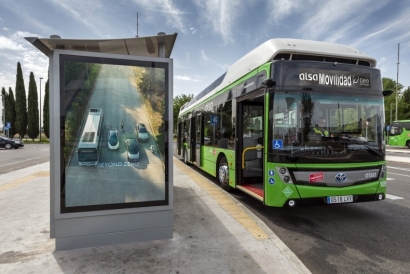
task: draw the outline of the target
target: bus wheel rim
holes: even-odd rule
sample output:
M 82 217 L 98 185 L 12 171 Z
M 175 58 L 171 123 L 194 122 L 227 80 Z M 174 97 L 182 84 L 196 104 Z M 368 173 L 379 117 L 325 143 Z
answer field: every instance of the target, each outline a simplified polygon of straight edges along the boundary
M 219 167 L 219 180 L 221 183 L 225 183 L 228 179 L 228 169 L 226 165 L 224 164 Z

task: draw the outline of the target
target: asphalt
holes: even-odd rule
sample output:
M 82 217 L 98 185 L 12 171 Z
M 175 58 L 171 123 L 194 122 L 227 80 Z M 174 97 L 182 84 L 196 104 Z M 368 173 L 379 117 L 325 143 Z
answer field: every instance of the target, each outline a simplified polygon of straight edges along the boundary
M 178 160 L 174 159 L 174 230 L 172 239 L 88 248 L 63 251 L 55 251 L 55 240 L 49 238 L 50 194 L 49 163 L 45 163 L 0 175 L 0 273 L 159 273 L 310 273 L 310 272 L 288 247 L 260 220 L 239 202 L 213 183 L 187 167 Z
M 97 247 L 63 251 L 55 251 L 55 240 L 50 238 L 49 230 L 50 198 L 49 162 L 37 165 L 0 175 L 0 273 L 160 273 L 311 273 L 286 245 L 259 219 L 234 198 L 206 179 L 174 158 L 174 231 L 172 239 Z M 387 161 L 410 163 L 409 153 L 398 156 L 386 156 Z

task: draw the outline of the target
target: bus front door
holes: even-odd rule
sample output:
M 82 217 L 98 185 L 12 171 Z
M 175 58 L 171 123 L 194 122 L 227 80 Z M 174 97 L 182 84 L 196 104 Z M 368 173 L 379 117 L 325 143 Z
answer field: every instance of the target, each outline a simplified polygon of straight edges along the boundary
M 237 183 L 240 187 L 247 187 L 258 192 L 263 198 L 263 135 L 263 121 L 264 107 L 263 96 L 260 96 L 261 101 L 256 100 L 239 102 L 237 108 L 237 150 L 236 152 L 238 156 Z

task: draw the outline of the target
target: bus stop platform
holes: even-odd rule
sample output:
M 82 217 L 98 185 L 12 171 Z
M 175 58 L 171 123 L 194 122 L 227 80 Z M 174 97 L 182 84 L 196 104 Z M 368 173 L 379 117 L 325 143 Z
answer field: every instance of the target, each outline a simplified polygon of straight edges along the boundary
M 174 230 L 172 239 L 143 242 L 61 251 L 55 251 L 55 240 L 50 238 L 50 209 L 49 162 L 4 174 L 0 176 L 0 243 L 0 273 L 153 273 L 304 273 L 311 273 L 284 243 L 261 221 L 230 195 L 196 172 L 174 158 Z

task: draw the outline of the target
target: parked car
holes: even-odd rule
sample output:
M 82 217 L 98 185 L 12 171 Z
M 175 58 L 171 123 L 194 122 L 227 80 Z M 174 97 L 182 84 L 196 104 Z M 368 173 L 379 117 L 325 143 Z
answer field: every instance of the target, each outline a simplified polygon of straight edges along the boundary
M 137 136 L 138 140 L 143 141 L 148 141 L 149 137 L 149 135 L 145 125 L 142 123 L 138 123 L 137 126 Z
M 134 161 L 139 160 L 139 145 L 138 140 L 134 139 L 127 139 L 126 141 L 127 153 L 127 157 L 128 161 Z
M 13 140 L 4 136 L 0 136 L 0 148 L 10 149 L 12 148 L 17 149 L 21 147 L 24 147 L 24 145 L 23 141 L 17 140 Z
M 108 148 L 112 150 L 114 150 L 119 149 L 119 145 L 118 130 L 110 130 L 108 134 Z

